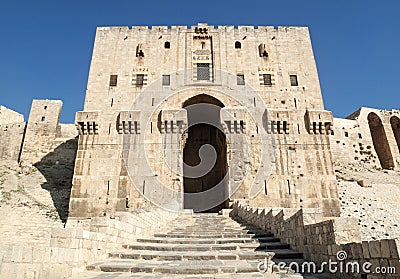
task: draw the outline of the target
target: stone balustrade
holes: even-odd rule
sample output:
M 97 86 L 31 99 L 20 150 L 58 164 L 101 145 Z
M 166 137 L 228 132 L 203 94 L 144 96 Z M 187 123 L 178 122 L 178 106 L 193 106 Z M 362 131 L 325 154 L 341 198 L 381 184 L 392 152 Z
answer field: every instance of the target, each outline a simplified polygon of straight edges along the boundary
M 356 219 L 339 217 L 327 219 L 323 217 L 322 210 L 317 208 L 297 209 L 275 208 L 256 208 L 248 206 L 244 201 L 238 201 L 233 204 L 233 210 L 231 214 L 266 231 L 270 231 L 284 242 L 289 243 L 291 247 L 303 253 L 305 261 L 313 262 L 320 267 L 323 263 L 336 262 L 341 263 L 338 259 L 338 252 L 342 250 L 342 255 L 345 255 L 344 270 L 348 267 L 351 272 L 336 272 L 335 275 L 339 278 L 347 279 L 354 278 L 400 278 L 400 263 L 399 252 L 400 244 L 398 239 L 384 239 L 373 241 L 361 241 L 361 236 Z M 363 264 L 370 263 L 371 267 L 365 266 L 365 269 L 375 273 L 367 274 L 363 269 Z M 359 271 L 354 273 L 351 264 L 357 263 Z M 385 270 L 385 274 L 376 274 Z

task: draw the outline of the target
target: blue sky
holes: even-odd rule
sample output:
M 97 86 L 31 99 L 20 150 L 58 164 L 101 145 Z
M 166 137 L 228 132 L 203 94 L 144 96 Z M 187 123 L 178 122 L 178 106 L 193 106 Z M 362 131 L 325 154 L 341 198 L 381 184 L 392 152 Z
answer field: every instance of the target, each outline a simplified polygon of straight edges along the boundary
M 204 22 L 214 25 L 283 25 L 308 26 L 310 30 L 326 109 L 332 110 L 335 117 L 345 117 L 362 105 L 388 109 L 399 108 L 399 90 L 400 38 L 400 1 L 304 0 L 268 1 L 186 1 L 178 2 L 168 1 L 70 0 L 2 1 L 0 7 L 1 38 L 0 43 L 0 103 L 23 114 L 27 117 L 32 99 L 62 99 L 64 104 L 61 121 L 65 123 L 73 123 L 75 112 L 82 109 L 95 31 L 96 26 L 132 25 L 195 25 L 199 22 Z

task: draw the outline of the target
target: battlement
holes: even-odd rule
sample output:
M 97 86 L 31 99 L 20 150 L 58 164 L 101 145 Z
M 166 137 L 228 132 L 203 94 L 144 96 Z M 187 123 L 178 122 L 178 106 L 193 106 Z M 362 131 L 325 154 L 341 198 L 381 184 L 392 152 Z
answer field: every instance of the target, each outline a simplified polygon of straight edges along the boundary
M 118 32 L 122 31 L 126 31 L 155 33 L 173 31 L 191 32 L 195 32 L 201 28 L 206 28 L 208 32 L 232 31 L 247 32 L 261 32 L 259 31 L 268 32 L 285 32 L 285 33 L 294 31 L 297 32 L 308 32 L 308 27 L 304 26 L 263 26 L 241 25 L 236 26 L 232 25 L 219 25 L 216 27 L 213 25 L 209 25 L 205 23 L 198 23 L 198 25 L 188 26 L 184 25 L 176 26 L 136 26 L 107 26 L 97 27 L 98 32 L 99 31 Z

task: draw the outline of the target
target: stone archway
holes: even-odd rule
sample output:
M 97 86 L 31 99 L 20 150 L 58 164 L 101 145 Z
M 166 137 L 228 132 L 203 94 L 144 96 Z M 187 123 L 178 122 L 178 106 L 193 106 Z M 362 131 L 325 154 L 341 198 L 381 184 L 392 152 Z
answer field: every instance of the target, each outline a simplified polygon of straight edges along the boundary
M 379 159 L 382 169 L 394 169 L 394 162 L 383 125 L 381 120 L 377 114 L 372 112 L 368 114 L 368 122 L 373 143 L 374 147 Z
M 392 116 L 390 119 L 391 126 L 393 131 L 399 151 L 400 151 L 400 119 L 396 116 Z
M 187 136 L 185 146 L 183 150 L 183 159 L 184 163 L 192 167 L 198 166 L 201 161 L 199 155 L 200 148 L 204 145 L 212 145 L 216 152 L 217 156 L 216 161 L 211 170 L 201 177 L 192 178 L 187 175 L 184 169 L 184 208 L 192 209 L 196 212 L 204 212 L 215 213 L 228 206 L 227 193 L 227 185 L 222 185 L 218 187 L 218 192 L 214 194 L 218 195 L 220 201 L 223 201 L 206 210 L 203 209 L 206 203 L 203 199 L 208 199 L 205 197 L 190 195 L 190 193 L 200 193 L 209 190 L 219 184 L 227 174 L 228 169 L 227 164 L 227 146 L 226 137 L 222 130 L 220 115 L 220 109 L 225 106 L 217 99 L 205 94 L 201 94 L 193 97 L 184 102 L 182 107 L 187 110 L 188 124 Z M 207 110 L 199 110 L 197 104 L 210 104 L 213 106 L 206 106 Z M 205 117 L 205 112 L 208 115 Z

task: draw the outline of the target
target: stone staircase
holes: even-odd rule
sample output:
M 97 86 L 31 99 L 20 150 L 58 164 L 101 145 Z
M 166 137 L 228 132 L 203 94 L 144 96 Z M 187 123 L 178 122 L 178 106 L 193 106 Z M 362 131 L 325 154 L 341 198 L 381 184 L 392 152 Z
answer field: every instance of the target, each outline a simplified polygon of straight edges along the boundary
M 292 250 L 289 244 L 281 243 L 279 239 L 250 225 L 228 217 L 215 214 L 197 214 L 193 215 L 182 215 L 171 223 L 169 232 L 153 234 L 153 237 L 137 239 L 135 243 L 125 244 L 122 250 L 110 253 L 108 260 L 87 266 L 85 274 L 79 274 L 77 278 L 123 278 L 131 276 L 130 278 L 198 278 L 197 276 L 204 278 L 258 278 L 304 278 L 303 276 L 289 272 L 289 274 L 280 275 L 275 271 L 272 275 L 270 271 L 265 274 L 258 272 L 257 266 L 259 262 L 271 257 L 271 251 L 276 255 L 272 258 L 274 262 L 295 262 L 302 263 L 302 253 Z

